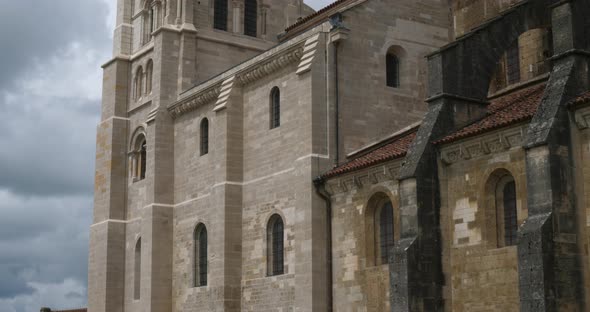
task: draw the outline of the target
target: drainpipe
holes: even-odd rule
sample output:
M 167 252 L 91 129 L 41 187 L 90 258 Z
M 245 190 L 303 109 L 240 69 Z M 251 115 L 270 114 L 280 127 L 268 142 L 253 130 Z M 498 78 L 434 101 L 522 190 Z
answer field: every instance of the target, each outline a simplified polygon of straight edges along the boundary
M 342 14 L 338 13 L 332 16 L 331 16 L 329 20 L 332 27 L 330 31 L 330 41 L 333 45 L 334 71 L 334 87 L 335 97 L 334 101 L 335 109 L 334 107 L 335 123 L 335 143 L 336 147 L 335 154 L 335 160 L 334 165 L 338 167 L 340 159 L 340 153 L 339 114 L 339 82 L 338 59 L 338 50 L 341 41 L 346 40 L 348 37 L 349 30 L 342 24 Z
M 339 164 L 340 157 L 339 152 L 340 146 L 339 123 L 339 88 L 338 65 L 338 53 L 339 41 L 335 41 L 333 49 L 334 49 L 334 71 L 335 79 L 334 77 L 335 97 L 335 144 L 336 148 L 335 153 L 335 162 L 334 166 L 337 167 Z
M 333 277 L 332 254 L 332 207 L 330 195 L 328 193 L 325 189 L 325 180 L 320 176 L 313 180 L 314 186 L 315 186 L 316 194 L 322 198 L 326 202 L 327 230 L 327 240 L 326 244 L 328 268 L 327 280 L 330 290 L 328 293 L 328 311 L 333 311 L 333 294 L 334 290 L 333 283 Z

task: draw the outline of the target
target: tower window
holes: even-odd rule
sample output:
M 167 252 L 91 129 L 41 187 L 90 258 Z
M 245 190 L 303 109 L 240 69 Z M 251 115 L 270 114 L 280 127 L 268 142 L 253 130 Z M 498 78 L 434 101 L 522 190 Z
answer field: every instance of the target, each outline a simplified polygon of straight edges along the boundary
M 209 148 L 209 123 L 207 118 L 204 118 L 201 123 L 200 128 L 200 154 L 203 155 L 208 154 Z
M 399 58 L 393 53 L 389 52 L 386 56 L 386 81 L 388 87 L 398 88 L 400 85 L 400 71 L 399 69 L 400 65 Z
M 153 74 L 153 61 L 151 60 L 149 60 L 146 69 L 146 93 L 150 94 L 152 92 Z
M 193 286 L 195 287 L 206 286 L 207 284 L 208 262 L 207 264 L 207 249 L 208 245 L 207 238 L 207 232 L 206 227 L 202 224 L 198 225 L 194 232 L 194 281 Z
M 137 69 L 134 83 L 134 87 L 135 99 L 137 100 L 141 98 L 142 97 L 143 89 L 143 78 L 144 74 L 143 69 L 141 66 Z
M 267 249 L 268 271 L 268 275 L 272 276 L 284 274 L 284 224 L 282 219 L 279 215 L 275 214 L 270 219 L 267 228 Z
M 506 64 L 507 76 L 508 84 L 512 84 L 516 83 L 520 81 L 520 59 L 518 39 L 508 48 L 506 56 Z
M 146 175 L 147 163 L 146 159 L 147 157 L 147 145 L 145 140 L 144 140 L 141 145 L 140 154 L 140 168 L 139 179 L 141 180 L 145 179 Z
M 146 175 L 147 163 L 147 143 L 145 135 L 141 127 L 137 130 L 138 134 L 134 136 L 132 148 L 130 154 L 130 175 L 133 181 L 137 181 L 145 179 Z
M 136 300 L 140 299 L 141 277 L 141 238 L 139 238 L 137 242 L 135 247 L 134 262 L 134 299 Z
M 271 91 L 270 98 L 270 128 L 272 129 L 276 128 L 280 126 L 280 91 L 278 87 L 274 87 Z
M 248 36 L 257 37 L 257 0 L 245 0 L 244 21 L 244 34 Z
M 228 1 L 226 0 L 214 0 L 214 28 L 217 29 L 227 31 L 228 6 Z

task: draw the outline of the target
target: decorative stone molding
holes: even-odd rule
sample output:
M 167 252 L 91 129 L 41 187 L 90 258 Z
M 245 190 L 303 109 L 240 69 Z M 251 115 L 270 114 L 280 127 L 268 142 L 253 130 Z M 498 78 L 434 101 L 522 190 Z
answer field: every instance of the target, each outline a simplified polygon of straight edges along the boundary
M 169 111 L 173 119 L 174 119 L 184 114 L 194 110 L 203 105 L 209 103 L 218 98 L 221 91 L 221 85 L 215 85 L 187 99 L 181 103 L 172 107 Z
M 221 110 L 225 109 L 233 88 L 235 80 L 235 76 L 232 76 L 224 81 L 222 84 L 220 93 L 217 101 L 213 110 L 215 112 L 221 111 Z
M 277 57 L 272 60 L 261 65 L 255 67 L 250 70 L 239 74 L 237 79 L 240 85 L 246 85 L 257 80 L 258 80 L 279 70 L 286 67 L 286 66 L 299 60 L 303 53 L 301 49 L 295 49 L 288 52 Z
M 149 112 L 147 117 L 146 124 L 150 124 L 151 122 L 155 121 L 157 115 L 159 110 L 159 106 L 157 106 Z
M 400 160 L 393 160 L 395 161 L 383 165 L 362 170 L 349 174 L 331 179 L 326 182 L 326 191 L 331 195 L 348 192 L 352 190 L 365 188 L 383 182 L 395 180 L 398 175 L 400 164 Z
M 499 132 L 495 132 L 466 141 L 446 146 L 441 150 L 441 160 L 446 165 L 450 165 L 465 160 L 473 159 L 484 156 L 505 151 L 514 147 L 521 147 L 523 143 L 524 134 L 526 130 L 524 124 L 515 128 L 506 129 Z
M 575 111 L 574 116 L 575 122 L 577 126 L 580 130 L 586 129 L 590 127 L 590 107 L 584 107 L 586 108 L 579 109 Z
M 319 41 L 320 34 L 316 34 L 316 35 L 308 39 L 305 43 L 303 51 L 303 56 L 301 57 L 301 61 L 297 70 L 296 74 L 300 75 L 310 70 L 311 66 L 316 54 L 317 48 Z

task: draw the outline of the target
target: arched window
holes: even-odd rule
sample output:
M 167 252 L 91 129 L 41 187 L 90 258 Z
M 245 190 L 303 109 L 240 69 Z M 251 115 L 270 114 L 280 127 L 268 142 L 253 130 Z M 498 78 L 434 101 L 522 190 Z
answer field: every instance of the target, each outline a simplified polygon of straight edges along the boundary
M 389 195 L 383 192 L 377 192 L 370 197 L 365 210 L 365 241 L 363 245 L 366 249 L 366 266 L 376 266 L 389 263 L 389 259 L 395 240 L 395 211 Z
M 147 64 L 146 71 L 146 93 L 149 94 L 152 92 L 153 74 L 153 61 L 151 60 L 149 60 Z
M 139 179 L 141 180 L 145 179 L 146 175 L 147 161 L 147 143 L 144 138 L 142 144 L 141 142 L 140 153 L 140 166 Z
M 271 91 L 270 98 L 270 128 L 272 129 L 276 128 L 280 126 L 280 91 L 278 87 L 274 87 Z
M 137 241 L 135 248 L 134 261 L 134 299 L 137 299 L 136 300 L 140 299 L 141 277 L 141 239 L 140 237 Z
M 267 230 L 267 251 L 268 271 L 268 275 L 271 276 L 280 275 L 284 273 L 284 224 L 282 218 L 278 214 L 274 214 L 270 219 L 268 223 Z
M 516 245 L 517 241 L 517 233 L 518 227 L 516 197 L 516 185 L 511 176 L 500 181 L 497 191 L 497 196 L 498 208 L 497 214 L 499 219 L 498 222 L 499 228 L 501 227 L 500 231 L 498 231 L 499 237 L 498 236 L 499 247 L 510 246 Z
M 130 153 L 130 157 L 131 165 L 130 163 L 131 174 L 130 174 L 133 181 L 137 181 L 145 179 L 146 175 L 147 163 L 147 143 L 145 135 L 140 127 L 137 131 L 138 134 L 134 135 L 132 149 Z
M 214 28 L 217 29 L 226 31 L 227 29 L 228 7 L 228 1 L 226 0 L 214 0 Z
M 244 34 L 248 36 L 257 37 L 257 0 L 245 0 L 244 17 Z
M 201 121 L 200 130 L 200 152 L 201 156 L 207 154 L 208 154 L 209 148 L 209 123 L 207 118 L 205 118 Z
M 383 203 L 378 214 L 376 214 L 376 220 L 375 224 L 378 225 L 378 232 L 376 236 L 377 241 L 379 246 L 378 251 L 380 262 L 382 264 L 389 263 L 389 257 L 391 248 L 393 248 L 394 244 L 393 208 L 391 202 L 392 201 L 387 201 Z
M 500 168 L 494 171 L 490 176 L 485 186 L 485 216 L 484 239 L 494 248 L 499 248 L 516 245 L 517 244 L 518 218 L 516 183 L 512 174 L 508 170 Z
M 386 56 L 386 78 L 388 87 L 398 88 L 400 85 L 400 62 L 398 56 L 392 52 L 388 52 Z
M 194 276 L 194 281 L 193 286 L 195 287 L 206 286 L 207 284 L 208 262 L 207 264 L 207 250 L 208 246 L 207 239 L 207 232 L 206 228 L 203 224 L 199 224 L 195 229 L 194 234 Z
M 143 87 L 143 78 L 144 74 L 143 69 L 140 65 L 136 72 L 134 86 L 135 99 L 137 100 L 141 98 L 142 97 Z

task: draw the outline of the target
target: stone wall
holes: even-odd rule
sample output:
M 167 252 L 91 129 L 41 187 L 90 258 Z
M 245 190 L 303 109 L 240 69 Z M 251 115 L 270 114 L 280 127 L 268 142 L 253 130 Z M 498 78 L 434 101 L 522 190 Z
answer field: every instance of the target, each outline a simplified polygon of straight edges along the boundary
M 517 217 L 519 225 L 527 218 L 526 191 L 526 176 L 524 158 L 524 151 L 521 146 L 523 125 L 511 128 L 503 129 L 453 143 L 441 148 L 442 160 L 439 166 L 442 200 L 441 205 L 441 222 L 443 245 L 443 271 L 447 282 L 444 289 L 446 309 L 450 311 L 519 311 L 517 260 L 516 246 L 499 247 L 497 239 L 498 228 L 495 198 L 497 173 L 509 174 L 515 179 L 517 194 Z M 500 137 L 504 138 L 504 144 L 499 141 Z M 487 153 L 482 149 L 491 147 Z
M 341 157 L 367 144 L 378 140 L 421 119 L 426 111 L 426 81 L 427 69 L 425 56 L 448 42 L 450 34 L 448 9 L 442 1 L 396 1 L 396 6 L 386 0 L 371 0 L 363 3 L 343 13 L 343 25 L 350 30 L 349 38 L 340 44 L 338 49 L 341 133 Z M 386 86 L 386 55 L 393 46 L 400 59 L 400 88 L 394 88 Z

